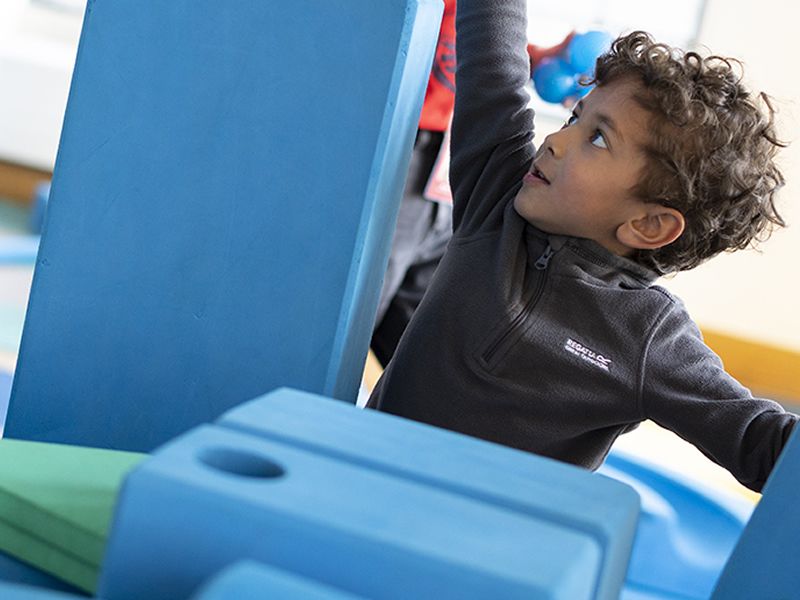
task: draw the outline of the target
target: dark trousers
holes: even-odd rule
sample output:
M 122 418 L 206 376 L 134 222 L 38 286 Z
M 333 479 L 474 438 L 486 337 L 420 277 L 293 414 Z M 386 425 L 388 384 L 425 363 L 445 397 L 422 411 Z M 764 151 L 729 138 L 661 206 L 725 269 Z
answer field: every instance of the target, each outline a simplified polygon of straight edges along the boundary
M 371 346 L 376 357 L 383 366 L 389 362 L 405 329 L 424 294 L 444 253 L 452 232 L 452 206 L 427 200 L 423 196 L 423 192 L 442 144 L 443 133 L 420 130 L 417 135 L 399 213 L 389 261 L 383 284 Z

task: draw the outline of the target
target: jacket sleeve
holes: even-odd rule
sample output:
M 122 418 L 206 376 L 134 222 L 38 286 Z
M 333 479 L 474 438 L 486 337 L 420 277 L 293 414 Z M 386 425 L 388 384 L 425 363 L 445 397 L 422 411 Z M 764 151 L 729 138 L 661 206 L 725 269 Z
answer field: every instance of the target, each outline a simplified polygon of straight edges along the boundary
M 469 234 L 512 192 L 511 188 L 520 182 L 533 157 L 533 111 L 528 108 L 529 95 L 526 87 L 530 77 L 530 64 L 526 48 L 527 10 L 525 0 L 459 0 L 457 4 L 456 31 L 456 96 L 452 130 L 450 180 L 454 198 L 454 229 L 456 233 Z
M 721 361 L 703 341 L 700 332 L 681 304 L 677 302 L 667 308 L 653 334 L 644 361 L 642 395 L 644 415 L 693 444 L 713 461 L 727 469 L 742 484 L 755 491 L 761 490 L 789 437 L 798 418 L 773 401 L 753 397 L 747 389 L 725 372 Z

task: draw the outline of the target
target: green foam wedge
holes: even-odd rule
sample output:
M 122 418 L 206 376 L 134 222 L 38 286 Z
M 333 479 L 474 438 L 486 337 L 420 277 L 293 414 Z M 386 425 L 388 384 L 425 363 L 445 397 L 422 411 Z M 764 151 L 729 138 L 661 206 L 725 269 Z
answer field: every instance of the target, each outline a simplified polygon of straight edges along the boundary
M 0 439 L 0 550 L 90 593 L 94 592 L 113 510 L 121 484 L 129 471 L 148 455 L 139 453 L 47 443 L 5 439 Z

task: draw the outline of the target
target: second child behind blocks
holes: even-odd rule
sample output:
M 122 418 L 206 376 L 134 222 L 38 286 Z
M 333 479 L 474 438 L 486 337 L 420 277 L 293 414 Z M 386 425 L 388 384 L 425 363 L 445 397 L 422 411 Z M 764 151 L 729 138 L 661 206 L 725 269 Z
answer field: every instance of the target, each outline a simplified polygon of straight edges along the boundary
M 761 490 L 798 418 L 770 400 L 756 398 L 727 373 L 678 299 L 654 283 L 660 275 L 688 269 L 721 252 L 745 247 L 782 223 L 773 201 L 784 180 L 773 161 L 779 146 L 767 97 L 753 97 L 742 85 L 731 60 L 679 52 L 638 31 L 618 40 L 597 64 L 596 87 L 577 107 L 563 129 L 547 137 L 536 153 L 533 144 L 533 114 L 528 105 L 529 64 L 526 49 L 526 4 L 524 0 L 458 1 L 456 99 L 452 138 L 451 184 L 454 196 L 454 235 L 433 282 L 367 406 L 593 469 L 600 465 L 617 437 L 648 418 L 679 434 L 753 490 Z

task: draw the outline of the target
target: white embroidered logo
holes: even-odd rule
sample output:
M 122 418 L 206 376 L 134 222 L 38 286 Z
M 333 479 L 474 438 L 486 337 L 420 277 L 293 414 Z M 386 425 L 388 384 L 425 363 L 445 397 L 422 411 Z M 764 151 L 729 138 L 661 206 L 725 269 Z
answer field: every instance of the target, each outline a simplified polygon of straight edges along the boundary
M 568 338 L 564 346 L 565 350 L 598 367 L 606 371 L 609 371 L 609 366 L 612 362 L 611 360 L 577 342 L 570 338 Z

